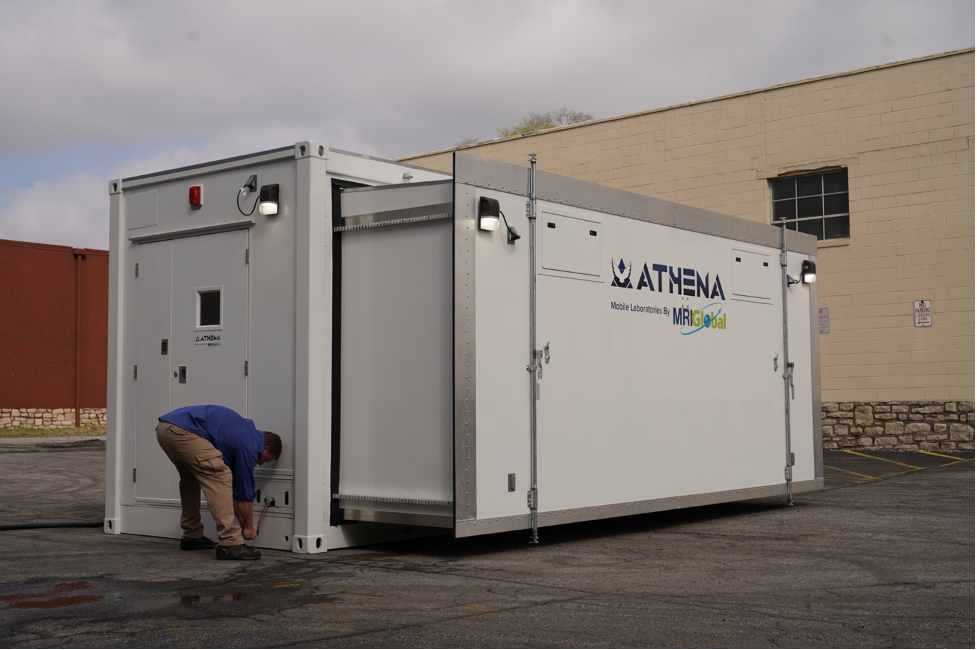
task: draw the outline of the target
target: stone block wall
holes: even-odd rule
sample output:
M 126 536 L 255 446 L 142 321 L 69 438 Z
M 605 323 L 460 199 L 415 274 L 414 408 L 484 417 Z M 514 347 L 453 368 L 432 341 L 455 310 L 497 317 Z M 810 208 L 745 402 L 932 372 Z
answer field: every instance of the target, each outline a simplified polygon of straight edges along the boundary
M 835 403 L 827 402 L 822 404 L 822 436 L 824 449 L 839 449 L 854 448 L 878 450 L 931 451 L 953 451 L 974 450 L 974 401 L 942 402 L 927 401 L 923 402 L 853 402 Z
M 824 449 L 900 450 L 905 451 L 974 451 L 975 413 L 973 401 L 929 402 L 850 402 L 822 404 L 822 436 Z M 74 409 L 0 408 L 0 428 L 11 427 L 45 428 L 74 426 L 75 416 Z M 83 426 L 106 426 L 106 412 L 105 408 L 82 408 L 81 421 Z
M 75 423 L 75 408 L 48 409 L 40 408 L 0 408 L 0 428 L 9 427 L 43 428 L 64 427 L 73 427 Z M 82 408 L 80 416 L 81 424 L 85 426 L 105 426 L 106 420 L 106 408 Z

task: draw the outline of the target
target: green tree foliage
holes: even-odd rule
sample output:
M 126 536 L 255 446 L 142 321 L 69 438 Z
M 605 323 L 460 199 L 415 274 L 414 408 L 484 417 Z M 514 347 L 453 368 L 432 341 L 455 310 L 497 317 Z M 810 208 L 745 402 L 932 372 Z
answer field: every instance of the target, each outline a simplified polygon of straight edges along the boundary
M 498 133 L 499 137 L 509 137 L 531 133 L 541 130 L 583 122 L 594 119 L 593 115 L 564 107 L 557 110 L 544 113 L 531 112 L 524 117 L 515 126 L 499 128 Z

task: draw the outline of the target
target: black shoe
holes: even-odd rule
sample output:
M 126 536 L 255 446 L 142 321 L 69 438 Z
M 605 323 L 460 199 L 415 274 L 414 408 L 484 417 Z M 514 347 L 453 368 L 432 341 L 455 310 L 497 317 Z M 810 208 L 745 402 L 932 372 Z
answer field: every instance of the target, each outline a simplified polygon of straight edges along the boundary
M 204 536 L 197 538 L 191 538 L 185 536 L 181 538 L 180 545 L 181 550 L 188 551 L 204 549 L 211 549 L 215 547 L 216 543 L 210 539 Z
M 219 560 L 258 560 L 261 556 L 260 552 L 244 544 L 233 546 L 217 546 L 216 557 Z

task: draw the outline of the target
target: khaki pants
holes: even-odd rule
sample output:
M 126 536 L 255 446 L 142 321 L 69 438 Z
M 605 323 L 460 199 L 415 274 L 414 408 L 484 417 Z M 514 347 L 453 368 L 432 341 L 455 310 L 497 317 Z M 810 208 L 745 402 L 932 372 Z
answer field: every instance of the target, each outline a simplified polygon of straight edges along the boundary
M 232 494 L 232 472 L 223 462 L 221 452 L 204 438 L 170 423 L 160 421 L 156 429 L 158 441 L 162 449 L 177 468 L 180 477 L 179 488 L 182 507 L 181 525 L 185 536 L 195 538 L 203 536 L 204 530 L 200 517 L 200 498 L 202 489 L 208 506 L 217 525 L 219 544 L 223 546 L 243 545 L 244 541 L 239 525 L 235 525 Z

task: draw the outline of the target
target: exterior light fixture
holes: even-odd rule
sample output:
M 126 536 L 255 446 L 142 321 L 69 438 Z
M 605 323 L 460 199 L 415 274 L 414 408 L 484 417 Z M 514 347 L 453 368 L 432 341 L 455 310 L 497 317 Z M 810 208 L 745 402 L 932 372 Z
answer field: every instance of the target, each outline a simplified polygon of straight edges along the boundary
M 479 229 L 487 231 L 496 231 L 499 227 L 500 221 L 499 217 L 500 213 L 500 206 L 497 200 L 486 197 L 480 197 L 478 206 Z
M 278 215 L 279 189 L 279 184 L 270 184 L 261 186 L 259 194 L 259 203 L 258 205 L 259 213 L 266 216 Z
M 521 237 L 514 227 L 509 226 L 497 200 L 486 197 L 479 197 L 479 204 L 478 214 L 479 224 L 479 229 L 487 231 L 496 231 L 499 227 L 499 220 L 500 216 L 505 221 L 507 236 L 506 240 L 507 244 L 513 244 Z
M 816 263 L 805 259 L 802 263 L 801 272 L 801 278 L 804 283 L 809 284 L 815 283 L 817 278 L 816 271 Z
M 203 189 L 201 185 L 194 185 L 189 188 L 188 197 L 189 206 L 193 210 L 199 210 L 203 204 Z

